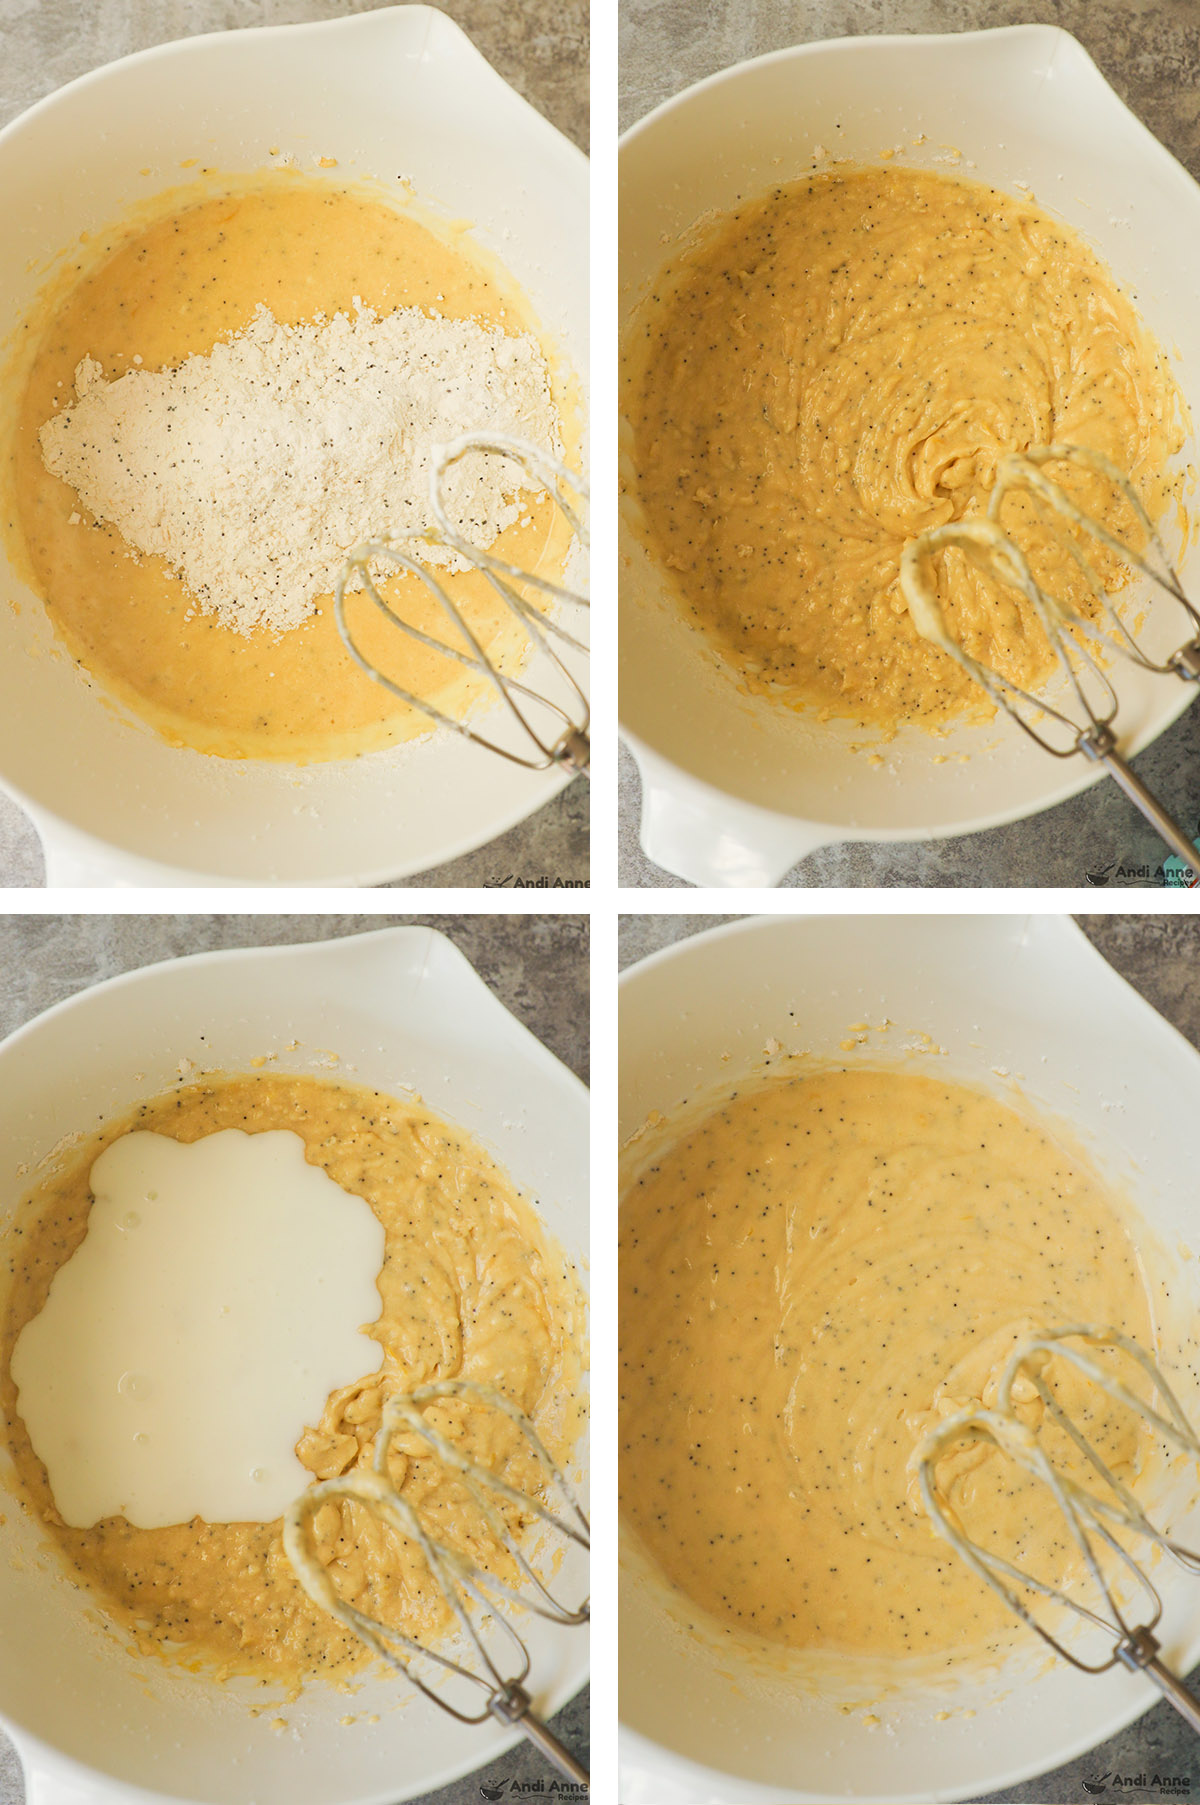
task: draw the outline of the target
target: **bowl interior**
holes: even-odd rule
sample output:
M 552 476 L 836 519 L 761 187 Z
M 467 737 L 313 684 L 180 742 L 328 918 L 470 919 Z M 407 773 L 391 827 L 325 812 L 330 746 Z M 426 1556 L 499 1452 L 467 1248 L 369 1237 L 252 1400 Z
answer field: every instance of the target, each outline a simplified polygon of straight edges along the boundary
M 448 19 L 426 6 L 404 6 L 321 24 L 222 33 L 142 53 L 70 85 L 0 133 L 0 179 L 5 191 L 6 227 L 0 261 L 0 342 L 18 327 L 53 261 L 84 232 L 108 224 L 131 204 L 214 170 L 235 175 L 264 167 L 275 149 L 290 152 L 315 175 L 318 156 L 337 160 L 330 179 L 373 180 L 394 193 L 402 176 L 428 208 L 472 225 L 477 242 L 500 260 L 526 293 L 551 347 L 578 376 L 587 370 L 587 180 L 585 159 L 501 80 Z M 357 759 L 304 767 L 223 760 L 172 747 L 98 693 L 58 651 L 42 610 L 15 572 L 0 562 L 0 594 L 21 606 L 0 613 L 0 778 L 43 824 L 59 822 L 127 854 L 232 882 L 371 882 L 425 868 L 488 840 L 546 801 L 564 782 L 557 773 L 527 773 L 448 734 Z
M 585 1090 L 501 1005 L 447 940 L 428 929 L 406 928 L 306 947 L 208 955 L 150 969 L 88 992 L 38 1019 L 0 1049 L 10 1107 L 0 1132 L 0 1245 L 13 1209 L 30 1188 L 29 1168 L 65 1135 L 80 1134 L 177 1082 L 182 1068 L 243 1070 L 265 1055 L 271 1070 L 306 1072 L 420 1097 L 479 1139 L 537 1204 L 546 1224 L 583 1274 L 587 1255 L 587 1111 Z M 302 1805 L 342 1805 L 417 1796 L 488 1760 L 514 1740 L 497 1725 L 463 1728 L 396 1679 L 370 1679 L 353 1698 L 312 1686 L 295 1707 L 248 1681 L 223 1685 L 130 1656 L 93 1620 L 86 1598 L 73 1589 L 21 1510 L 0 1510 L 0 1709 L 24 1749 L 29 1736 L 117 1781 L 158 1795 L 230 1805 L 283 1797 Z M 587 1677 L 587 1637 L 524 1618 L 542 1705 L 557 1710 Z M 565 1596 L 586 1590 L 586 1576 L 568 1567 Z M 283 1734 L 270 1726 L 281 1715 L 290 1726 Z
M 1200 1303 L 1199 1237 L 1187 1188 L 1188 1130 L 1200 1082 L 1200 1057 L 1121 981 L 1069 922 L 1056 917 L 763 918 L 689 940 L 626 975 L 621 1002 L 622 1143 L 656 1110 L 664 1113 L 761 1065 L 767 1040 L 845 1062 L 907 1057 L 932 1061 L 937 1073 L 1009 1095 L 1012 1085 L 1032 1109 L 1062 1122 L 1142 1214 L 1186 1301 Z M 684 1634 L 631 1558 L 622 1584 L 621 1713 L 628 1730 L 632 1805 L 676 1797 L 719 1801 L 968 1798 L 1051 1768 L 1094 1745 L 1154 1702 L 1154 1689 L 1124 1672 L 1095 1677 L 1059 1665 L 1030 1684 L 965 1682 L 937 1692 L 915 1689 L 869 1706 L 878 1722 L 744 1669 L 728 1654 Z M 1184 1583 L 1167 1587 L 1166 1648 L 1182 1673 L 1200 1656 L 1200 1640 Z M 852 1023 L 891 1023 L 848 1055 L 842 1045 Z M 909 1053 L 922 1034 L 930 1037 L 929 1051 Z M 1200 1496 L 1187 1522 L 1200 1528 Z
M 1194 418 L 1200 409 L 1200 326 L 1192 306 L 1196 264 L 1185 220 L 1200 230 L 1200 188 L 1125 108 L 1076 41 L 1052 26 L 1021 27 L 944 37 L 863 37 L 778 52 L 713 78 L 664 106 L 627 136 L 621 159 L 621 309 L 626 320 L 676 242 L 703 216 L 838 159 L 877 164 L 881 150 L 894 152 L 894 165 L 952 172 L 1012 192 L 1028 187 L 1040 205 L 1081 232 L 1107 262 L 1169 354 Z M 742 694 L 697 632 L 686 626 L 640 543 L 632 507 L 623 521 L 622 719 L 638 743 L 733 798 L 870 837 L 918 837 L 997 824 L 1052 804 L 1096 779 L 1083 760 L 1053 760 L 1007 722 L 959 729 L 942 741 L 910 728 L 880 748 L 882 763 L 869 764 L 863 746 L 876 736 L 847 722 L 818 723 Z M 1120 666 L 1121 731 L 1137 749 L 1177 717 L 1190 699 L 1183 686 Z M 1189 637 L 1171 603 L 1153 608 L 1174 645 Z M 1196 566 L 1194 543 L 1183 554 L 1184 579 Z

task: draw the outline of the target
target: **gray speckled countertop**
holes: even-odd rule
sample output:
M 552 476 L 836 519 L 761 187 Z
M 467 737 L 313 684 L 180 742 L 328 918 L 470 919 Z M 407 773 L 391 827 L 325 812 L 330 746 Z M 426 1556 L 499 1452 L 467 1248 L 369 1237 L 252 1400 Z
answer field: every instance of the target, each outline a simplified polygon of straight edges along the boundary
M 1114 1791 L 1113 1775 L 1128 1781 L 1141 1774 L 1191 1776 L 1188 1788 L 1174 1795 L 1185 1800 L 1200 1800 L 1200 1743 L 1169 1705 L 1161 1702 L 1128 1728 L 1075 1762 L 1019 1786 L 987 1796 L 982 1805 L 1089 1805 L 1083 1782 L 1110 1783 L 1106 1797 L 1153 1801 L 1160 1795 L 1148 1787 L 1125 1786 Z M 1200 921 L 1182 917 L 1107 914 L 1075 917 L 1080 927 L 1113 967 L 1198 1049 L 1200 1045 Z M 619 925 L 619 961 L 623 969 L 660 950 L 736 916 L 670 915 L 622 915 Z M 1189 1676 L 1192 1692 L 1200 1692 L 1199 1667 Z M 869 930 L 870 917 L 863 917 L 864 929 Z
M 452 939 L 503 1003 L 577 1075 L 587 1080 L 589 1043 L 588 920 L 582 916 L 531 915 L 115 916 L 83 915 L 0 916 L 0 1038 L 67 996 L 104 979 L 161 960 L 211 949 L 328 940 L 401 923 L 433 926 Z M 426 1798 L 425 1805 L 479 1805 L 481 1784 L 496 1788 L 506 1781 L 533 1784 L 550 1772 L 526 1744 L 474 1774 Z M 589 1736 L 589 1698 L 585 1689 L 553 1720 L 559 1737 L 586 1762 Z M 0 1805 L 25 1805 L 24 1783 L 11 1745 L 0 1729 Z
M 1194 175 L 1200 176 L 1200 12 L 1192 0 L 1130 0 L 1124 5 L 1090 0 L 704 0 L 622 0 L 620 124 L 624 130 L 665 99 L 706 76 L 752 56 L 806 41 L 864 34 L 960 31 L 1039 21 L 1059 25 L 1077 37 L 1119 94 Z M 1165 848 L 1113 784 L 1106 782 L 1051 810 L 999 830 L 916 844 L 847 844 L 821 850 L 798 864 L 784 880 L 785 886 L 1085 886 L 1089 872 L 1104 872 L 1108 887 L 1155 887 Z M 1193 833 L 1200 832 L 1200 709 L 1193 708 L 1134 763 L 1141 777 Z M 646 858 L 637 839 L 641 784 L 632 758 L 623 752 L 620 789 L 621 883 L 629 886 L 686 887 Z
M 102 6 L 79 5 L 76 0 L 0 0 L 0 127 L 43 96 L 83 74 L 127 54 L 161 43 L 210 31 L 307 22 L 374 10 L 385 0 L 172 0 L 106 0 Z M 588 149 L 589 77 L 588 0 L 435 0 L 462 27 L 499 73 L 568 137 Z M 485 847 L 429 871 L 384 887 L 472 887 L 535 884 L 539 878 L 585 883 L 589 873 L 589 792 L 586 780 L 577 779 L 537 813 Z M 39 840 L 20 807 L 0 791 L 0 887 L 44 887 L 45 873 Z

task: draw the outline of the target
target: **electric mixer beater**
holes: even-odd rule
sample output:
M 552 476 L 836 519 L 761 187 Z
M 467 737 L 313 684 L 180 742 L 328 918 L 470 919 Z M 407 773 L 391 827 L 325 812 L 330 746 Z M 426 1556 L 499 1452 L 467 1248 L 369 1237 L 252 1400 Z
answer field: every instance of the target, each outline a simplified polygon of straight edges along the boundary
M 563 1627 L 584 1626 L 590 1618 L 587 1600 L 575 1608 L 558 1601 L 492 1500 L 502 1498 L 557 1539 L 554 1554 L 571 1545 L 586 1551 L 590 1546 L 589 1522 L 574 1492 L 525 1413 L 494 1388 L 458 1378 L 431 1382 L 385 1402 L 371 1466 L 311 1485 L 291 1506 L 284 1519 L 284 1547 L 295 1573 L 312 1601 L 350 1629 L 376 1656 L 405 1676 L 425 1697 L 464 1724 L 482 1724 L 490 1717 L 519 1730 L 567 1778 L 586 1785 L 589 1775 L 535 1713 L 526 1683 L 532 1669 L 529 1649 L 501 1606 L 517 1605 Z M 353 1606 L 340 1596 L 333 1575 L 319 1556 L 314 1524 L 325 1505 L 343 1501 L 357 1503 L 403 1540 L 415 1544 L 451 1610 L 461 1646 L 453 1652 L 421 1642 Z M 389 1479 L 389 1452 L 401 1431 L 417 1436 L 446 1471 L 459 1474 L 493 1535 L 518 1572 L 515 1585 L 487 1570 L 430 1532 L 421 1516 Z M 514 1488 L 500 1475 L 473 1462 L 427 1418 L 428 1407 L 444 1399 L 463 1399 L 499 1413 L 516 1427 L 541 1468 L 552 1503 Z M 459 1682 L 461 1701 L 456 1703 L 439 1682 Z M 482 1696 L 473 1708 L 462 1694 Z
M 1184 593 L 1177 572 L 1142 501 L 1125 476 L 1103 454 L 1078 445 L 1052 444 L 1002 458 L 985 518 L 956 520 L 919 534 L 902 553 L 900 580 L 911 618 L 920 635 L 944 651 L 1046 752 L 1061 759 L 1079 753 L 1104 767 L 1182 861 L 1194 872 L 1199 861 L 1192 840 L 1143 784 L 1119 750 L 1114 724 L 1118 706 L 1117 691 L 1097 655 L 1111 651 L 1151 673 L 1200 683 L 1200 614 Z M 1055 539 L 1083 575 L 1103 626 L 1073 609 L 1035 580 L 1023 550 L 998 522 L 1005 497 L 1022 489 L 1047 511 L 1106 549 L 1169 595 L 1183 611 L 1189 638 L 1164 658 L 1149 656 L 1075 537 L 1058 531 Z M 979 570 L 1024 597 L 1049 646 L 1066 699 L 1059 703 L 1025 689 L 969 653 L 952 630 L 938 593 L 935 554 L 955 547 Z M 1145 554 L 1136 550 L 1082 510 L 1043 467 L 1054 462 L 1073 464 L 1106 480 L 1127 500 L 1145 540 Z
M 448 515 L 445 490 L 447 472 L 470 452 L 509 458 L 550 497 L 581 548 L 587 548 L 587 530 L 571 497 L 587 501 L 587 484 L 558 461 L 535 447 L 502 434 L 470 434 L 435 448 L 431 460 L 429 502 L 436 529 L 425 536 L 429 543 L 447 547 L 481 573 L 526 638 L 528 649 L 541 655 L 549 688 L 534 688 L 505 671 L 487 654 L 458 605 L 425 563 L 383 539 L 362 544 L 350 553 L 340 573 L 334 596 L 335 622 L 344 646 L 361 670 L 400 700 L 424 713 L 431 721 L 516 764 L 536 771 L 556 766 L 572 774 L 589 770 L 589 707 L 585 690 L 563 654 L 587 652 L 581 633 L 536 605 L 525 592 L 532 587 L 567 616 L 583 616 L 589 604 L 581 592 L 509 563 L 473 544 L 455 529 Z M 518 750 L 441 711 L 428 699 L 401 685 L 362 650 L 349 623 L 345 596 L 360 590 L 399 633 L 482 677 L 518 734 Z M 456 633 L 453 639 L 441 639 L 418 628 L 381 594 L 374 576 L 387 567 L 416 577 L 434 599 Z
M 1054 1361 L 1061 1360 L 1104 1395 L 1139 1418 L 1176 1451 L 1200 1461 L 1200 1440 L 1163 1375 L 1144 1348 L 1116 1329 L 1094 1325 L 1073 1325 L 1021 1338 L 1001 1373 L 994 1407 L 975 1402 L 947 1416 L 927 1434 L 917 1451 L 916 1469 L 922 1502 L 935 1530 L 1012 1611 L 1061 1658 L 1085 1672 L 1102 1673 L 1118 1663 L 1146 1675 L 1199 1735 L 1200 1704 L 1159 1658 L 1160 1643 L 1154 1633 L 1163 1615 L 1162 1597 L 1125 1543 L 1141 1540 L 1191 1574 L 1200 1576 L 1200 1556 L 1156 1527 L 1133 1492 L 1064 1409 L 1051 1382 Z M 966 1531 L 938 1468 L 949 1453 L 974 1444 L 991 1446 L 1050 1491 L 1091 1584 L 1095 1610 L 1065 1588 L 1020 1567 L 994 1548 L 985 1548 Z M 1088 1660 L 1061 1634 L 1054 1634 L 1026 1600 L 1031 1593 L 1110 1639 L 1114 1647 L 1105 1659 Z M 1094 1356 L 1118 1351 L 1148 1378 L 1157 1403 L 1149 1404 Z M 1139 1597 L 1146 1607 L 1146 1621 L 1133 1625 L 1123 1592 Z M 1082 1457 L 1081 1478 L 1061 1468 L 1071 1449 Z M 1047 1432 L 1058 1434 L 1057 1459 L 1047 1453 Z

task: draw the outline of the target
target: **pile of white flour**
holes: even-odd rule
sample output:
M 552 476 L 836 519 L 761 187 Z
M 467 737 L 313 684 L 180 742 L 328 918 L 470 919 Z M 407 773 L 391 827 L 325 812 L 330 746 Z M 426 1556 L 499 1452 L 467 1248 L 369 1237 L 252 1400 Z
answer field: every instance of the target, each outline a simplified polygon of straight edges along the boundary
M 136 369 L 111 382 L 91 357 L 78 364 L 75 402 L 40 428 L 39 441 L 46 468 L 71 486 L 94 517 L 115 526 L 135 551 L 163 556 L 202 609 L 239 632 L 289 630 L 311 617 L 315 597 L 331 593 L 347 552 L 369 538 L 409 541 L 432 525 L 427 498 L 431 447 L 469 432 L 501 432 L 562 453 L 544 355 L 534 339 L 403 308 L 383 319 L 356 302 L 355 313 L 293 328 L 282 325 L 262 305 L 246 330 L 172 370 L 152 373 Z M 523 513 L 521 471 L 509 461 L 475 452 L 452 467 L 444 489 L 449 517 L 462 536 L 485 549 Z M 454 553 L 421 547 L 423 561 L 455 566 Z

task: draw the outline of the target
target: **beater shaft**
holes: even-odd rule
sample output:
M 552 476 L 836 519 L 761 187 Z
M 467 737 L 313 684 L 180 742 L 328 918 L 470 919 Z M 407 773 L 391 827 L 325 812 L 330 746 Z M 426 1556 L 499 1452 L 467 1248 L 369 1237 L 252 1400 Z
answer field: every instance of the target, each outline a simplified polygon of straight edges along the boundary
M 1119 1660 L 1131 1671 L 1144 1673 L 1159 1689 L 1167 1700 L 1200 1736 L 1200 1703 L 1181 1682 L 1158 1658 L 1159 1641 L 1148 1629 L 1142 1628 L 1132 1632 L 1115 1646 L 1115 1652 Z
M 1081 735 L 1078 749 L 1090 759 L 1103 766 L 1126 795 L 1193 874 L 1189 887 L 1200 887 L 1200 853 L 1185 832 L 1143 783 L 1126 760 L 1116 749 L 1116 738 L 1107 724 Z
M 566 1777 L 587 1786 L 590 1776 L 541 1719 L 532 1712 L 530 1697 L 522 1686 L 511 1684 L 491 1695 L 488 1709 L 498 1721 L 517 1727 L 554 1767 Z

